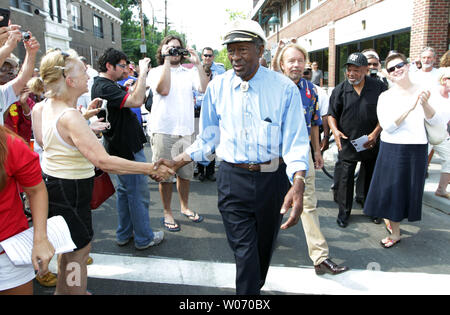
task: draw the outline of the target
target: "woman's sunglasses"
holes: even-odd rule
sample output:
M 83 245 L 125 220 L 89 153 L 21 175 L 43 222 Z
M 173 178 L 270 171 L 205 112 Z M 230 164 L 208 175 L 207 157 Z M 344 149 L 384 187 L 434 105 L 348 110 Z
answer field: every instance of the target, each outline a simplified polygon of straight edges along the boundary
M 406 62 L 402 62 L 392 67 L 386 69 L 388 73 L 393 73 L 391 72 L 395 71 L 395 69 L 400 69 L 406 65 L 408 63 Z

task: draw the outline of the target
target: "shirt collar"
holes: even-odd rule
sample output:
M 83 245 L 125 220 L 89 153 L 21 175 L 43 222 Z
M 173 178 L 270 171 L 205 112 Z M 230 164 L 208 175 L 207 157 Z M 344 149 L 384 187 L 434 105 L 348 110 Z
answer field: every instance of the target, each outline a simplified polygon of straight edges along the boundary
M 248 81 L 250 87 L 255 86 L 255 84 L 261 80 L 264 75 L 265 68 L 261 66 L 260 65 L 256 73 L 250 81 Z M 240 87 L 240 86 L 243 81 L 241 78 L 234 73 L 233 74 L 232 85 L 233 89 Z

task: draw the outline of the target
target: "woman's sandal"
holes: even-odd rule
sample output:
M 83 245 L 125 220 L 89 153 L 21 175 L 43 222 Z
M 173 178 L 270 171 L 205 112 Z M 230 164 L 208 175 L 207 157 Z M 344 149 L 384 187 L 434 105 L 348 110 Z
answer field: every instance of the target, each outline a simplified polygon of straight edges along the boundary
M 395 240 L 392 239 L 388 237 L 387 238 L 380 241 L 381 246 L 385 248 L 390 248 L 394 246 L 399 243 L 400 243 L 401 239 Z
M 393 233 L 392 228 L 390 224 L 385 224 L 385 227 L 389 234 L 392 234 Z

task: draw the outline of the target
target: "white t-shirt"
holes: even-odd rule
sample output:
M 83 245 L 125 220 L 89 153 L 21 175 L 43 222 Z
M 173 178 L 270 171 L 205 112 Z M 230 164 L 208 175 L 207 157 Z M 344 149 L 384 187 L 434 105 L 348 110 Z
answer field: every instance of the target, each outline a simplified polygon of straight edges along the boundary
M 421 70 L 420 70 L 410 73 L 410 78 L 413 83 L 417 84 L 422 87 L 425 88 L 431 89 L 439 85 L 439 81 L 440 73 L 437 68 L 431 68 L 433 69 L 429 72 L 425 72 Z
M 162 65 L 150 71 L 147 78 L 147 86 L 151 87 L 153 94 L 153 103 L 148 125 L 149 133 L 158 133 L 183 136 L 194 134 L 194 107 L 193 90 L 199 90 L 200 86 L 200 80 L 198 72 L 196 68 L 188 69 L 182 66 L 175 68 L 171 68 L 171 85 L 169 95 L 163 96 L 156 92 L 156 87 L 160 80 L 163 69 Z
M 324 89 L 319 86 L 314 84 L 315 87 L 317 91 L 318 96 L 319 108 L 320 113 L 321 117 L 322 117 L 328 114 L 329 102 L 329 97 L 327 93 Z
M 8 109 L 10 105 L 19 100 L 19 96 L 16 96 L 12 85 L 12 81 L 0 86 L 0 125 L 4 125 L 4 112 Z

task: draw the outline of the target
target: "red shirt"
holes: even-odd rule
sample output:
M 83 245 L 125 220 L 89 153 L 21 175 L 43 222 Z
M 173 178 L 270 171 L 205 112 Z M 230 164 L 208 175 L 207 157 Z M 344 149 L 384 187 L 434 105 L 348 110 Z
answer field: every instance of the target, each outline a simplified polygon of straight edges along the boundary
M 29 143 L 31 139 L 32 131 L 31 119 L 27 119 L 23 113 L 23 108 L 19 101 L 17 101 L 10 106 L 4 118 L 4 125 L 14 132 L 20 136 Z M 35 104 L 34 100 L 30 97 L 27 98 L 27 103 L 30 108 L 30 113 Z
M 5 168 L 7 176 L 6 186 L 0 192 L 0 242 L 21 232 L 29 227 L 26 217 L 23 211 L 23 207 L 21 199 L 19 195 L 18 185 L 25 187 L 32 187 L 38 185 L 42 180 L 42 176 L 39 161 L 39 155 L 31 150 L 21 139 L 7 135 L 7 142 L 8 154 L 5 163 Z

